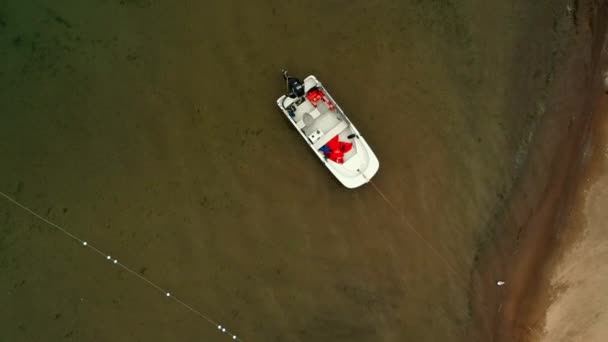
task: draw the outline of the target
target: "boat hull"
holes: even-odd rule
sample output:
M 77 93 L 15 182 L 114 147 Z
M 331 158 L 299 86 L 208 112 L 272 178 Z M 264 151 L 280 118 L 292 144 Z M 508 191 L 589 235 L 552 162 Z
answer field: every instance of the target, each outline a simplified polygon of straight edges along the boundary
M 359 187 L 367 183 L 375 176 L 379 169 L 379 161 L 368 143 L 323 85 L 319 82 L 315 76 L 311 75 L 304 80 L 306 92 L 314 88 L 320 89 L 326 97 L 326 102 L 333 108 L 327 109 L 320 115 L 316 104 L 312 105 L 305 99 L 301 104 L 295 105 L 295 100 L 284 95 L 277 99 L 277 104 L 279 108 L 328 170 L 338 179 L 343 186 L 352 189 Z M 337 162 L 327 158 L 326 154 L 320 150 L 321 146 L 333 137 L 337 137 L 352 144 L 352 151 L 347 153 L 343 162 Z

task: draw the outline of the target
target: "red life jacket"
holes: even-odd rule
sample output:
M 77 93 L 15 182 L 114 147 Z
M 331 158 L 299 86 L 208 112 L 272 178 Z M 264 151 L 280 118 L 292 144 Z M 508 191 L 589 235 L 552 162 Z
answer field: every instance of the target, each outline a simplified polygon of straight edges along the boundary
M 324 154 L 331 160 L 337 163 L 342 164 L 344 161 L 344 155 L 352 149 L 352 143 L 348 142 L 339 141 L 339 136 L 337 135 L 331 139 L 326 145 L 331 151 Z

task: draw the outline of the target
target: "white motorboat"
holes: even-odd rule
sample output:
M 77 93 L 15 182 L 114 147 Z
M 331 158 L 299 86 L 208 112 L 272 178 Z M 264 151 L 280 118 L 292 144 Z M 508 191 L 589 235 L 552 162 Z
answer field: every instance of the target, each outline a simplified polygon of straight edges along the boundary
M 379 161 L 366 141 L 323 85 L 312 75 L 305 78 L 303 82 L 296 78 L 289 76 L 285 70 L 283 76 L 287 84 L 288 94 L 282 96 L 276 101 L 279 107 L 318 157 L 336 178 L 347 188 L 356 188 L 369 182 L 379 169 Z

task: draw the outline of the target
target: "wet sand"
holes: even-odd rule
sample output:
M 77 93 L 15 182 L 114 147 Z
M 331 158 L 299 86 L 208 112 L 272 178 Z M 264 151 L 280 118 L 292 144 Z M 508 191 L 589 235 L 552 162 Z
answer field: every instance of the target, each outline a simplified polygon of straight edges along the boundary
M 594 107 L 597 117 L 592 128 L 589 142 L 585 150 L 586 158 L 585 165 L 575 197 L 571 218 L 565 225 L 570 234 L 567 244 L 563 244 L 554 266 L 551 270 L 550 285 L 549 289 L 553 291 L 554 295 L 548 307 L 541 327 L 542 333 L 537 336 L 536 341 L 604 341 L 608 339 L 608 318 L 606 310 L 608 306 L 607 297 L 604 290 L 608 284 L 606 261 L 608 257 L 608 238 L 605 224 L 607 217 L 606 207 L 608 199 L 608 180 L 606 176 L 608 168 L 608 121 L 606 117 L 608 110 L 608 102 L 605 95 L 599 99 Z M 604 55 L 603 67 L 608 66 L 606 56 Z
M 89 4 L 66 0 L 52 3 L 0 2 L 0 58 L 5 62 L 0 70 L 0 154 L 2 158 L 0 188 L 39 213 L 107 251 L 248 341 L 470 341 L 492 329 L 488 324 L 475 331 L 471 294 L 484 295 L 470 287 L 480 246 L 491 250 L 497 247 L 496 232 L 526 162 L 531 137 L 548 107 L 547 90 L 557 78 L 556 64 L 567 55 L 568 40 L 582 24 L 560 4 L 549 1 L 498 3 L 471 1 L 456 5 L 449 2 L 351 2 L 347 5 L 275 1 L 262 4 L 247 2 L 200 3 L 127 0 Z M 21 341 L 214 341 L 228 338 L 129 275 L 4 201 L 0 206 L 0 293 L 7 294 L 0 316 L 0 340 Z M 375 149 L 382 164 L 375 183 L 400 212 L 395 213 L 372 186 L 349 192 L 331 178 L 276 109 L 273 101 L 283 92 L 279 69 L 287 66 L 294 75 L 317 74 Z M 404 223 L 403 215 L 442 255 L 438 258 Z M 305 20 L 296 21 L 291 13 L 309 13 Z
M 542 311 L 537 309 L 535 323 L 537 331 L 529 340 L 534 341 L 605 341 L 608 337 L 606 326 L 606 297 L 603 290 L 607 286 L 606 269 L 606 235 L 605 228 L 606 210 L 606 180 L 608 141 L 608 124 L 607 117 L 608 105 L 605 89 L 602 85 L 605 71 L 608 67 L 608 57 L 605 33 L 597 39 L 603 39 L 603 47 L 598 57 L 596 78 L 592 80 L 593 86 L 590 95 L 589 107 L 590 117 L 582 142 L 579 146 L 580 166 L 576 181 L 572 183 L 573 188 L 567 216 L 558 227 L 562 236 L 556 245 L 556 251 L 548 263 L 546 280 L 541 288 L 552 296 L 543 300 Z
M 581 334 L 565 333 L 555 322 L 554 306 L 560 307 L 559 299 L 567 286 L 556 281 L 560 274 L 556 265 L 577 241 L 581 223 L 580 205 L 586 203 L 581 193 L 588 170 L 590 148 L 602 143 L 591 141 L 595 126 L 604 113 L 597 108 L 597 101 L 603 97 L 601 71 L 605 66 L 606 7 L 602 2 L 586 4 L 579 8 L 579 20 L 588 24 L 580 29 L 569 45 L 570 53 L 559 66 L 560 72 L 550 88 L 551 98 L 546 117 L 537 133 L 524 175 L 518 185 L 516 194 L 511 198 L 511 205 L 500 227 L 499 244 L 495 251 L 486 250 L 485 259 L 481 263 L 477 286 L 482 294 L 477 300 L 479 321 L 491 326 L 491 333 L 483 338 L 496 341 L 569 341 L 580 340 L 585 333 L 593 333 L 588 318 L 597 312 L 591 307 L 562 308 L 561 313 Z M 497 287 L 494 280 L 499 277 L 505 279 L 507 284 L 503 287 Z M 582 272 L 595 266 L 586 265 L 580 268 Z

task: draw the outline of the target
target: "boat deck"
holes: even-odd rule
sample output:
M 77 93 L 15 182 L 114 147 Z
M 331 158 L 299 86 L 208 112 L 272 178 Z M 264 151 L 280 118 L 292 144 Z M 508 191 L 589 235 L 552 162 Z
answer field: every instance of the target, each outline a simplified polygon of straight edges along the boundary
M 301 129 L 316 149 L 320 148 L 327 143 L 330 139 L 346 130 L 349 125 L 336 110 L 331 110 L 325 102 L 319 102 L 316 107 L 307 99 L 297 106 L 293 119 L 299 129 Z

